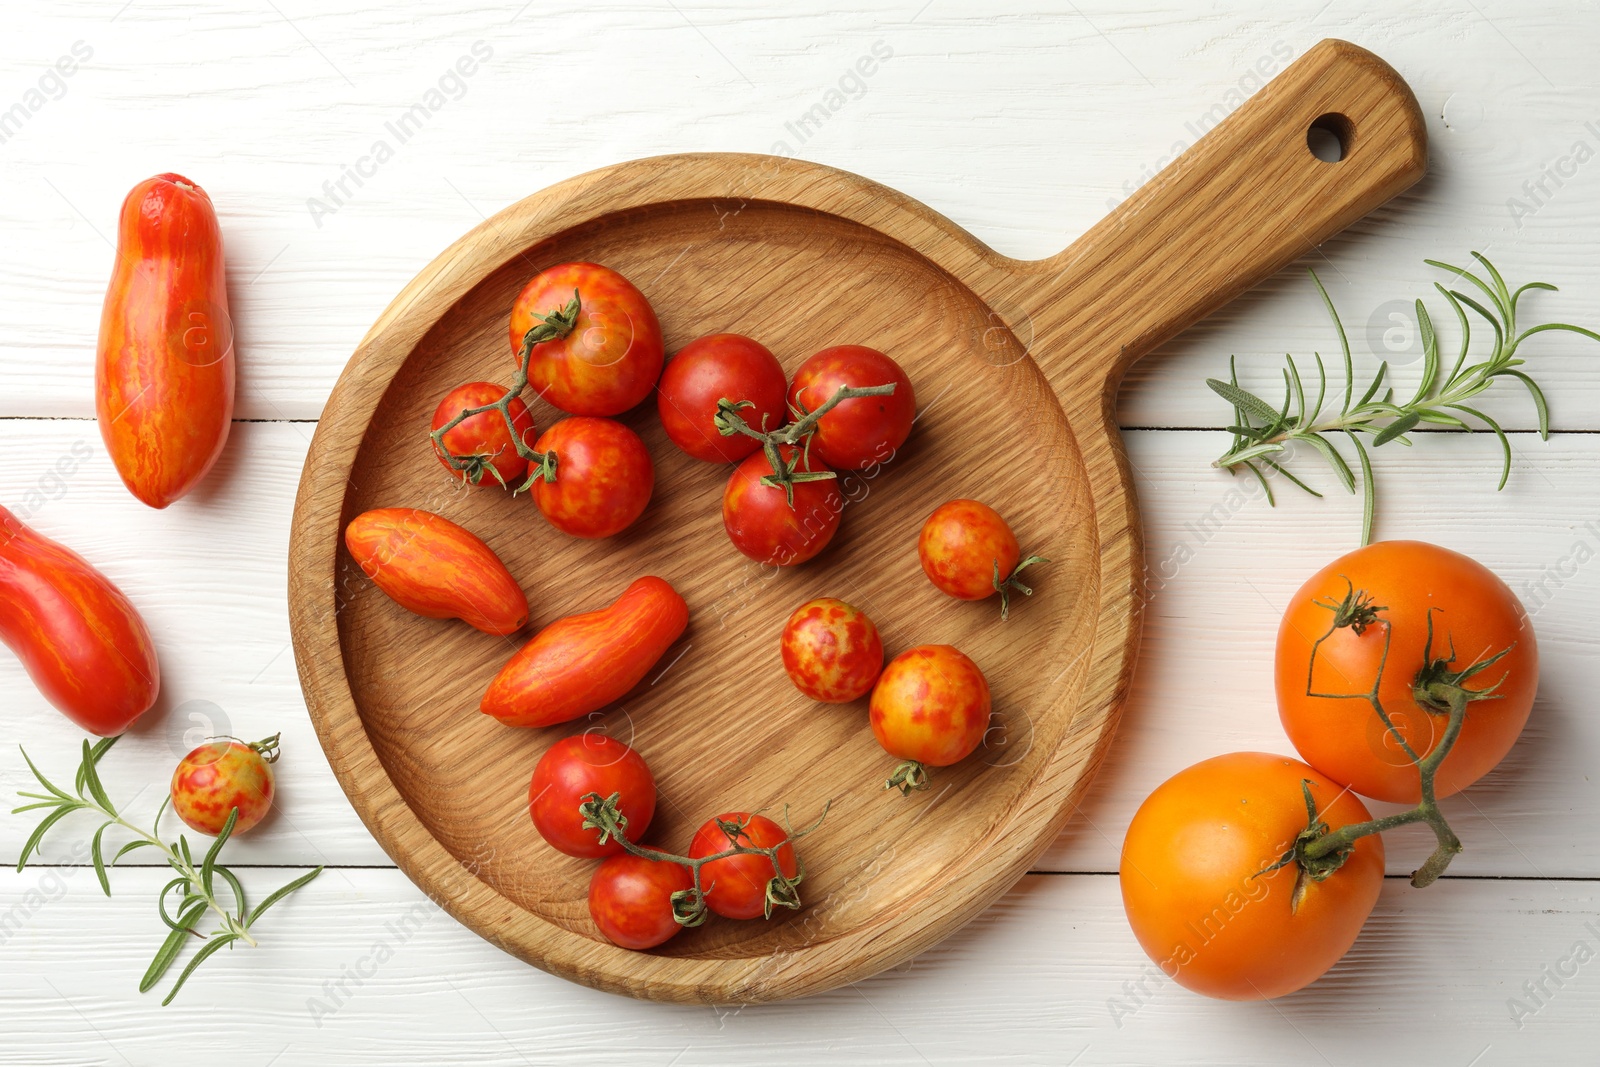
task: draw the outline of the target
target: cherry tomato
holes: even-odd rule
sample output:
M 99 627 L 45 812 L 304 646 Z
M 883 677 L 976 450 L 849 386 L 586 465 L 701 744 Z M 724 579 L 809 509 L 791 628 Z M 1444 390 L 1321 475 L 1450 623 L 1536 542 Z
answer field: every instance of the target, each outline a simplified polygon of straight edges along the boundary
M 648 828 L 654 814 L 657 795 L 654 779 L 641 755 L 627 745 L 605 734 L 586 732 L 553 743 L 540 760 L 531 779 L 528 805 L 534 826 L 548 844 L 566 854 L 588 859 L 622 854 L 623 846 L 612 838 L 603 845 L 597 844 L 598 829 L 584 829 L 579 809 L 584 797 L 593 792 L 604 798 L 619 793 L 618 809 L 627 819 L 626 836 L 636 842 Z
M 529 609 L 525 594 L 495 553 L 475 535 L 445 518 L 417 508 L 382 508 L 360 514 L 346 527 L 345 544 L 356 564 L 390 598 L 408 610 L 431 619 L 458 618 L 484 633 L 507 635 L 520 630 L 528 621 Z
M 734 334 L 714 334 L 691 341 L 668 362 L 658 385 L 658 407 L 662 424 L 669 438 L 691 457 L 711 462 L 737 462 L 761 447 L 758 441 L 744 434 L 721 435 L 714 422 L 720 400 L 749 401 L 753 406 L 740 409 L 739 414 L 751 428 L 767 433 L 787 423 L 786 380 L 781 366 L 769 350 L 750 338 Z
M 150 507 L 164 508 L 191 490 L 219 458 L 231 427 L 235 385 L 234 340 L 229 312 L 221 234 L 213 204 L 203 189 L 178 174 L 162 174 L 137 184 L 122 204 L 112 276 L 103 306 L 96 361 L 96 408 L 101 434 L 118 473 L 132 494 Z
M 795 373 L 788 400 L 794 408 L 812 412 L 831 399 L 841 386 L 866 387 L 893 383 L 896 387 L 891 395 L 854 398 L 843 402 L 820 419 L 810 445 L 814 455 L 829 466 L 840 470 L 863 469 L 889 461 L 910 435 L 916 412 L 914 391 L 907 375 L 893 359 L 874 349 L 856 345 L 842 345 L 822 350 L 808 359 Z
M 800 691 L 813 699 L 829 703 L 852 702 L 871 691 L 883 668 L 884 650 L 877 628 L 863 612 L 835 598 L 818 598 L 803 605 L 789 617 L 780 641 L 782 661 L 789 676 Z
M 731 919 L 752 919 L 769 914 L 768 887 L 780 870 L 785 878 L 794 879 L 798 873 L 797 857 L 785 831 L 772 820 L 757 813 L 726 813 L 706 822 L 696 833 L 691 844 L 690 858 L 698 859 L 725 851 L 734 845 L 751 848 L 778 848 L 775 864 L 768 856 L 750 854 L 736 855 L 704 864 L 700 870 L 700 882 L 705 894 L 705 905 L 714 913 Z M 739 824 L 744 828 L 730 837 L 721 824 Z
M 1383 667 L 1379 699 L 1395 727 L 1420 758 L 1442 740 L 1448 712 L 1418 701 L 1415 685 L 1425 676 L 1429 618 L 1433 625 L 1432 659 L 1456 656 L 1444 669 L 1457 672 L 1508 649 L 1504 657 L 1462 683 L 1465 689 L 1494 692 L 1493 698 L 1470 702 L 1460 734 L 1435 775 L 1436 796 L 1444 797 L 1471 785 L 1501 761 L 1522 731 L 1533 704 L 1538 678 L 1538 651 L 1533 627 L 1513 592 L 1492 572 L 1464 555 L 1419 541 L 1390 541 L 1369 545 L 1337 559 L 1308 580 L 1290 602 L 1279 629 L 1276 651 L 1276 688 L 1281 722 L 1298 752 L 1319 771 L 1371 798 L 1414 805 L 1421 797 L 1418 769 L 1367 700 L 1308 694 L 1363 694 L 1370 690 Z M 1334 611 L 1352 592 L 1362 594 L 1376 611 L 1370 624 L 1333 629 Z M 1329 633 L 1318 647 L 1314 672 L 1311 665 L 1313 643 Z M 1387 661 L 1383 660 L 1386 632 L 1390 640 Z
M 825 548 L 837 531 L 845 501 L 834 479 L 795 483 L 792 508 L 782 488 L 761 485 L 761 479 L 774 471 L 763 450 L 746 458 L 734 471 L 726 486 L 723 501 L 723 523 L 731 540 L 741 553 L 758 562 L 782 566 L 806 562 Z M 813 457 L 808 460 L 802 456 L 797 471 L 820 472 L 829 469 Z M 793 461 L 797 450 L 794 446 L 781 446 L 780 453 L 785 462 Z
M 991 703 L 990 689 L 982 672 L 970 658 L 950 645 L 921 645 L 900 653 L 885 666 L 872 693 L 869 710 L 872 729 L 881 746 L 894 757 L 933 767 L 949 766 L 967 757 L 979 746 L 990 723 Z
M 591 539 L 613 536 L 633 523 L 648 505 L 654 486 L 654 468 L 646 447 L 634 431 L 611 419 L 576 416 L 558 421 L 537 440 L 536 451 L 556 454 L 556 480 L 539 479 L 531 490 L 539 510 L 559 529 L 573 536 Z
M 683 928 L 674 917 L 672 898 L 674 893 L 693 889 L 693 876 L 689 868 L 677 862 L 652 860 L 630 854 L 610 857 L 597 868 L 591 880 L 588 899 L 590 914 L 603 936 L 620 947 L 637 950 L 655 947 L 674 937 Z
M 1308 825 L 1302 782 L 1308 782 L 1319 817 L 1332 830 L 1370 818 L 1361 800 L 1309 766 L 1287 757 L 1258 753 L 1236 753 L 1210 758 L 1174 775 L 1148 797 L 1132 819 L 1121 853 L 1120 882 L 1126 914 L 1141 946 L 1164 973 L 1188 989 L 1213 997 L 1235 1000 L 1269 999 L 1298 990 L 1322 975 L 1348 951 L 1377 901 L 1383 879 L 1384 847 L 1378 834 L 1359 838 L 1345 862 L 1322 882 L 1302 878 L 1296 860 L 1273 869 Z
M 0 640 L 18 656 L 41 695 L 80 727 L 101 736 L 119 735 L 155 703 L 159 689 L 159 665 L 150 635 L 133 605 L 110 580 L 71 550 L 34 532 L 0 506 Z
M 231 739 L 217 739 L 196 747 L 180 761 L 171 779 L 170 792 L 173 810 L 186 825 L 198 832 L 213 836 L 220 834 L 234 808 L 238 808 L 238 816 L 230 837 L 244 833 L 260 822 L 271 808 L 275 788 L 271 762 L 277 758 L 278 736 L 260 742 L 246 743 Z
M 615 602 L 607 608 L 561 618 L 540 631 L 512 657 L 492 681 L 481 701 L 480 710 L 511 726 L 537 727 L 569 721 L 615 701 L 637 685 L 687 627 L 689 610 L 683 598 L 663 579 L 651 576 L 635 580 Z
M 514 303 L 509 324 L 512 353 L 520 355 L 528 332 L 542 323 L 539 317 L 555 314 L 559 335 L 535 344 L 529 357 L 528 380 L 537 393 L 561 410 L 577 415 L 608 416 L 620 414 L 644 400 L 655 386 L 662 369 L 664 347 L 659 322 L 649 302 L 626 278 L 611 269 L 592 263 L 565 263 L 543 270 L 526 284 Z M 575 319 L 564 318 L 576 291 L 578 307 Z
M 459 461 L 467 461 L 465 468 L 455 468 L 436 443 L 433 447 L 440 462 L 457 478 L 474 485 L 482 484 L 485 475 L 498 484 L 516 489 L 527 475 L 528 461 L 519 454 L 504 417 L 492 409 L 467 418 L 445 433 L 441 439 L 444 446 Z M 463 411 L 497 402 L 506 391 L 502 386 L 487 382 L 474 382 L 459 386 L 449 392 L 437 406 L 430 428 L 436 432 Z M 525 403 L 515 396 L 507 403 L 518 435 L 525 445 L 531 445 L 534 434 L 534 421 Z

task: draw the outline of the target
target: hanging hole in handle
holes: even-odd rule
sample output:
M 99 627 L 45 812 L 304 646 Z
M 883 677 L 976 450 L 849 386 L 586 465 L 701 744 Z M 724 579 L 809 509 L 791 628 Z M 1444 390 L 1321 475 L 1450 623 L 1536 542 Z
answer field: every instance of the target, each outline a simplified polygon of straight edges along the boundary
M 1348 156 L 1353 132 L 1352 124 L 1346 116 L 1338 113 L 1327 113 L 1314 120 L 1307 131 L 1307 145 L 1312 155 L 1323 162 L 1336 163 Z

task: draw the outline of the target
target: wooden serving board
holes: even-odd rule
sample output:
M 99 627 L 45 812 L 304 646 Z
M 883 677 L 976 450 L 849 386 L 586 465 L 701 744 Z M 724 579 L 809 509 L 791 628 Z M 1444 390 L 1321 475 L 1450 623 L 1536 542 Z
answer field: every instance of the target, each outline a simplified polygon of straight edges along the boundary
M 1425 126 L 1411 91 L 1382 60 L 1346 42 L 1324 40 L 1064 253 L 1029 263 L 1001 257 L 928 208 L 861 177 L 797 160 L 745 155 L 686 155 L 639 160 L 580 176 L 518 202 L 460 239 L 403 290 L 356 350 L 325 407 L 299 488 L 290 553 L 290 605 L 296 657 L 311 714 L 335 772 L 367 826 L 408 876 L 467 926 L 530 963 L 601 989 L 655 999 L 748 1002 L 804 995 L 863 978 L 922 951 L 976 915 L 1016 881 L 1064 826 L 1112 735 L 1137 652 L 1143 564 L 1133 491 L 1112 416 L 1117 384 L 1129 363 L 1415 182 L 1425 170 Z M 456 383 L 512 376 L 507 320 L 514 294 L 535 271 L 566 260 L 597 260 L 628 275 L 657 308 L 670 352 L 700 334 L 731 330 L 763 340 L 790 370 L 825 345 L 860 342 L 890 353 L 914 380 L 920 420 L 902 453 L 875 477 L 847 476 L 843 528 L 824 554 L 791 570 L 758 566 L 736 553 L 721 530 L 720 499 L 730 469 L 690 460 L 668 442 L 649 402 L 622 418 L 642 435 L 657 465 L 655 496 L 640 522 L 614 539 L 586 543 L 555 532 L 524 496 L 454 485 L 427 447 L 427 422 L 439 398 Z M 592 863 L 558 855 L 531 828 L 525 797 L 534 762 L 555 738 L 600 729 L 637 747 L 655 772 L 662 797 L 647 840 L 682 852 L 697 825 L 722 811 L 789 808 L 796 826 L 830 813 L 803 845 L 805 907 L 764 922 L 712 921 L 647 954 L 613 948 L 594 930 L 585 903 Z M 667 577 L 691 605 L 690 630 L 633 694 L 592 718 L 545 730 L 512 730 L 477 712 L 480 693 L 520 642 L 409 615 L 368 583 L 340 546 L 348 519 L 378 505 L 436 510 L 484 537 L 529 591 L 534 627 L 610 602 L 639 574 Z M 881 787 L 894 762 L 872 740 L 865 703 L 823 707 L 800 696 L 781 671 L 777 637 L 791 609 L 819 594 L 847 598 L 876 620 L 890 655 L 917 643 L 950 642 L 974 657 L 991 682 L 996 718 L 981 750 L 907 800 Z M 1052 558 L 1004 625 L 994 602 L 955 602 L 923 578 L 914 552 L 919 525 L 936 504 L 959 495 L 984 499 L 1009 519 L 1025 548 Z M 1306 146 L 1314 122 L 1340 134 L 1345 158 L 1323 163 Z M 540 429 L 561 416 L 542 402 L 532 406 Z

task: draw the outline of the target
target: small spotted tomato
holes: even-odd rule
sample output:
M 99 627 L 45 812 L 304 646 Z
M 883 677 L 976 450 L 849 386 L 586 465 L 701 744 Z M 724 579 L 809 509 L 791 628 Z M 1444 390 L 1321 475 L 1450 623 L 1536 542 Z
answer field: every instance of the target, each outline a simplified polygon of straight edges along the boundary
M 1050 561 L 1037 555 L 1021 559 L 1018 541 L 1008 524 L 993 508 L 973 499 L 956 499 L 941 505 L 926 519 L 918 540 L 918 555 L 924 571 L 936 587 L 954 598 L 977 601 L 1000 592 L 1002 621 L 1008 617 L 1010 592 L 1015 591 L 1031 596 L 1033 590 L 1016 578 L 1025 568 Z
M 781 654 L 784 668 L 798 689 L 812 699 L 828 703 L 847 703 L 870 693 L 883 668 L 884 652 L 880 635 L 871 620 L 858 609 L 836 598 L 818 598 L 805 603 L 790 616 L 781 635 Z
M 885 667 L 873 691 L 870 703 L 870 725 L 881 746 L 891 755 L 904 761 L 885 784 L 908 795 L 911 790 L 927 788 L 927 767 L 947 767 L 967 757 L 979 746 L 990 722 L 991 694 L 984 674 L 970 658 L 950 645 L 921 645 L 899 654 Z
M 231 835 L 241 834 L 258 824 L 271 808 L 275 787 L 271 763 L 277 760 L 279 734 L 261 741 L 248 743 L 229 738 L 214 739 L 193 749 L 180 762 L 173 775 L 170 788 L 173 809 L 183 822 L 195 831 L 212 836 L 220 835 L 234 807 L 239 813 Z

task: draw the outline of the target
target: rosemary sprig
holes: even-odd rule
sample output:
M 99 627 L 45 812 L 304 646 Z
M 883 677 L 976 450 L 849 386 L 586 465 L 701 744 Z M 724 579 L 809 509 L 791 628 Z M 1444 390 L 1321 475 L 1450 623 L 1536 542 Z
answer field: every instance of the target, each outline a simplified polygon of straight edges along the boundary
M 236 807 L 200 862 L 195 860 L 186 837 L 180 836 L 169 845 L 160 835 L 160 820 L 167 801 L 158 810 L 152 830 L 147 832 L 119 814 L 109 798 L 96 770 L 99 761 L 115 742 L 114 736 L 92 744 L 85 738 L 72 794 L 47 780 L 23 750 L 24 759 L 46 793 L 18 791 L 29 802 L 12 810 L 14 814 L 41 809 L 50 809 L 24 845 L 16 870 L 21 873 L 51 827 L 76 811 L 91 811 L 104 819 L 91 840 L 91 855 L 99 885 L 109 898 L 111 892 L 108 870 L 127 854 L 145 846 L 156 848 L 177 875 L 158 893 L 158 911 L 169 932 L 140 982 L 140 992 L 146 992 L 159 982 L 181 954 L 191 936 L 203 943 L 182 971 L 161 1004 L 169 1004 L 200 964 L 218 951 L 239 941 L 255 947 L 252 926 L 268 909 L 321 874 L 320 866 L 274 891 L 252 909 L 248 907 L 243 888 L 233 871 L 217 861 L 239 815 Z M 104 852 L 104 836 L 114 826 L 134 834 L 107 863 Z M 196 927 L 209 911 L 217 917 L 219 927 L 205 934 Z M 217 879 L 225 883 L 233 903 L 232 911 L 219 900 Z M 167 899 L 174 890 L 181 890 L 175 917 L 168 912 Z
M 1567 331 L 1600 341 L 1600 333 L 1566 323 L 1546 323 L 1518 331 L 1519 300 L 1530 290 L 1556 291 L 1555 285 L 1532 281 L 1512 290 L 1488 258 L 1475 251 L 1471 253 L 1488 278 L 1437 260 L 1424 261 L 1481 291 L 1482 299 L 1436 282 L 1435 288 L 1451 306 L 1461 329 L 1460 348 L 1448 373 L 1443 375 L 1438 333 L 1421 298 L 1414 302 L 1425 356 L 1421 377 L 1409 401 L 1397 402 L 1388 362 L 1381 362 L 1369 385 L 1358 395 L 1349 340 L 1332 302 L 1314 270 L 1309 272 L 1337 332 L 1343 358 L 1344 396 L 1337 410 L 1323 415 L 1328 391 L 1328 372 L 1319 353 L 1313 353 L 1318 376 L 1315 400 L 1308 404 L 1305 383 L 1292 356 L 1286 356 L 1283 402 L 1275 406 L 1239 386 L 1235 363 L 1230 359 L 1230 380 L 1207 379 L 1208 386 L 1234 407 L 1233 444 L 1213 464 L 1234 474 L 1245 468 L 1259 479 L 1270 503 L 1275 503 L 1266 473 L 1279 474 L 1315 497 L 1322 495 L 1284 467 L 1296 446 L 1304 445 L 1321 454 L 1347 490 L 1355 494 L 1359 479 L 1335 443 L 1339 434 L 1348 440 L 1356 458 L 1364 504 L 1361 543 L 1371 542 L 1375 510 L 1375 492 L 1370 451 L 1394 441 L 1411 446 L 1410 432 L 1425 424 L 1466 431 L 1472 418 L 1495 433 L 1504 454 L 1498 489 L 1504 487 L 1510 475 L 1512 455 L 1509 440 L 1497 421 L 1467 403 L 1502 378 L 1513 378 L 1527 387 L 1536 409 L 1541 439 L 1549 438 L 1548 401 L 1516 353 L 1532 335 L 1551 330 Z M 1486 358 L 1468 363 L 1471 340 L 1469 309 L 1488 323 L 1495 339 Z

